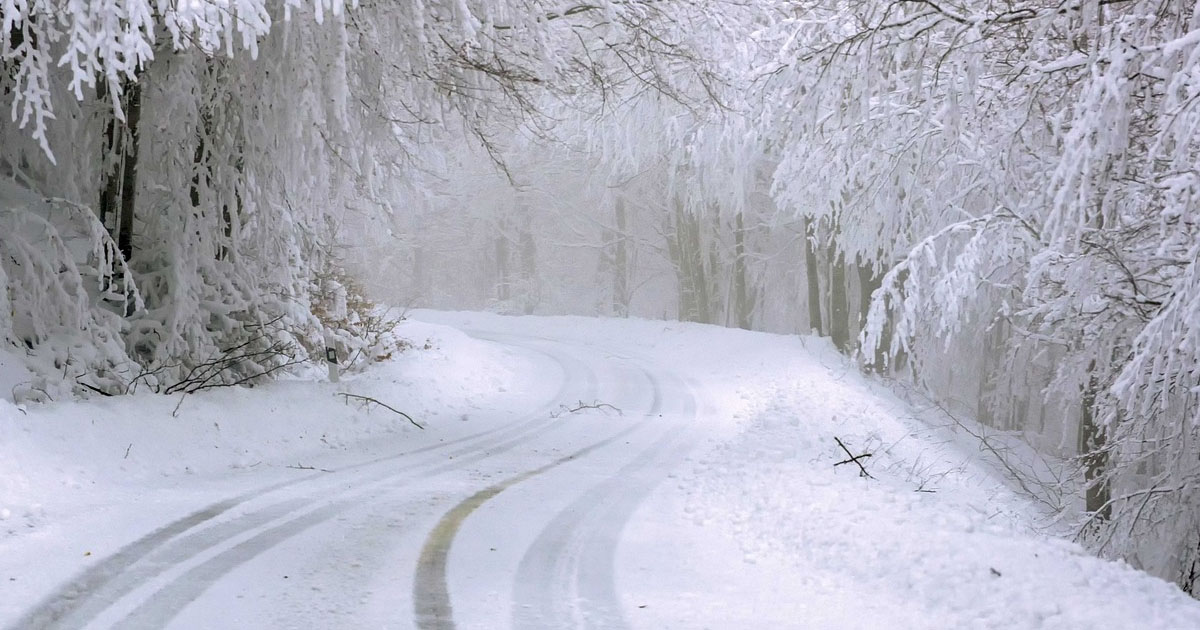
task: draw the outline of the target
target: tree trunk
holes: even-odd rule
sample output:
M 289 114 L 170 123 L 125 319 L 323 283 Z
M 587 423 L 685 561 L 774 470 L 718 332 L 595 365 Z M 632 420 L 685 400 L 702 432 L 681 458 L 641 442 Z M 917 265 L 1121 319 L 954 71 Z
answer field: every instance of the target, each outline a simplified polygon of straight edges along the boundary
M 714 207 L 711 212 L 712 220 L 712 231 L 707 250 L 707 257 L 703 255 L 703 245 L 705 241 L 703 235 L 702 224 L 697 217 L 695 226 L 697 251 L 701 253 L 698 267 L 700 274 L 702 317 L 699 321 L 712 324 L 720 323 L 720 291 L 718 286 L 719 252 L 719 237 L 722 227 L 719 209 Z
M 1090 376 L 1082 400 L 1078 439 L 1078 446 L 1083 466 L 1086 485 L 1085 498 L 1085 508 L 1087 512 L 1096 513 L 1099 519 L 1108 520 L 1111 516 L 1111 506 L 1107 506 L 1110 496 L 1108 483 L 1104 478 L 1104 473 L 1107 466 L 1107 453 L 1104 449 L 1105 439 L 1103 428 L 1096 421 L 1095 415 L 1098 386 L 1094 376 Z M 1094 361 L 1089 365 L 1089 372 L 1093 372 L 1095 366 Z
M 668 234 L 670 251 L 676 268 L 679 287 L 679 318 L 684 321 L 709 323 L 708 315 L 710 298 L 705 270 L 705 259 L 701 244 L 699 220 L 685 210 L 677 199 L 674 210 L 674 227 Z
M 117 145 L 124 149 L 120 177 L 119 207 L 117 206 L 115 193 L 117 180 L 116 173 L 110 174 L 105 184 L 101 199 L 101 213 L 116 211 L 117 237 L 117 247 L 122 257 L 127 264 L 132 260 L 133 250 L 133 229 L 136 205 L 139 141 L 139 128 L 141 101 L 141 84 L 135 80 L 126 80 L 124 88 L 127 101 L 125 107 L 125 130 L 128 138 Z M 124 304 L 124 313 L 126 317 L 133 315 L 134 302 L 125 295 Z M 113 139 L 122 135 L 114 120 L 113 125 Z
M 681 293 L 683 300 L 684 311 L 680 319 L 687 321 L 700 321 L 700 297 L 701 283 L 697 281 L 700 265 L 697 239 L 693 235 L 695 224 L 694 218 L 689 216 L 681 205 L 677 205 L 676 210 L 677 221 L 676 234 L 680 254 L 681 276 Z
M 686 320 L 685 288 L 686 288 L 683 270 L 682 254 L 680 250 L 679 227 L 677 218 L 670 213 L 664 213 L 664 233 L 667 243 L 667 251 L 677 282 L 677 318 L 681 321 Z
M 139 141 L 139 129 L 141 98 L 141 84 L 136 81 L 128 81 L 125 89 L 128 102 L 125 108 L 126 125 L 129 141 L 125 144 L 121 184 L 118 248 L 127 262 L 132 259 L 133 245 L 133 227 L 137 187 L 137 177 Z
M 743 214 L 740 212 L 735 215 L 735 256 L 733 277 L 734 281 L 734 290 L 736 325 L 743 329 L 751 329 L 754 306 L 747 276 L 747 254 L 745 244 L 745 231 Z
M 226 204 L 222 208 L 222 234 L 224 238 L 217 248 L 217 260 L 228 260 L 231 251 L 233 232 L 233 222 L 235 213 L 231 211 L 230 206 Z M 235 206 L 237 210 L 236 214 L 239 216 L 242 214 L 242 202 L 240 192 L 235 192 Z
M 830 245 L 831 238 L 828 219 L 821 219 L 814 228 L 814 246 L 816 261 L 818 287 L 820 291 L 820 298 L 818 302 L 821 312 L 821 327 L 818 334 L 824 337 L 829 337 L 831 333 L 832 320 L 831 279 L 833 249 Z
M 615 316 L 626 317 L 629 311 L 628 266 L 627 235 L 627 220 L 625 202 L 623 196 L 617 195 L 615 202 L 615 221 L 616 225 L 615 246 L 612 274 L 612 311 Z
M 237 253 L 234 243 L 235 231 L 235 222 L 240 220 L 244 213 L 244 203 L 241 189 L 235 187 L 232 207 L 227 203 L 222 206 L 221 220 L 222 232 L 223 237 L 217 251 L 218 260 L 226 260 L 232 255 Z M 245 170 L 242 158 L 238 157 L 234 166 L 238 173 L 240 182 L 245 183 Z M 238 141 L 238 153 L 243 152 L 242 140 Z
M 101 188 L 98 206 L 99 221 L 108 229 L 110 236 L 117 236 L 117 226 L 114 220 L 120 192 L 120 164 L 124 134 L 118 132 L 115 110 L 110 108 L 106 116 L 103 138 L 101 168 Z M 110 101 L 107 81 L 102 76 L 97 83 L 97 100 L 102 101 Z
M 202 173 L 206 172 L 206 145 L 205 140 L 206 134 L 202 133 L 198 138 L 196 147 L 193 158 L 193 172 L 192 181 L 190 187 L 190 198 L 193 208 L 199 208 L 201 204 L 201 200 L 200 196 L 202 179 L 207 185 L 207 178 L 202 178 Z
M 521 215 L 520 219 L 519 252 L 521 267 L 521 282 L 523 310 L 525 314 L 529 315 L 533 314 L 534 309 L 539 300 L 538 296 L 536 275 L 537 271 L 537 258 L 536 243 L 532 229 L 530 211 L 526 204 L 521 204 L 519 211 Z
M 833 259 L 831 267 L 829 287 L 830 303 L 830 335 L 835 346 L 843 352 L 847 352 L 849 348 L 849 322 L 846 280 L 846 265 L 844 257 L 831 246 L 831 255 Z
M 860 293 L 860 299 L 858 319 L 858 331 L 860 335 L 865 326 L 871 305 L 872 295 L 882 284 L 882 275 L 876 272 L 871 264 L 866 261 L 859 261 L 856 265 L 858 274 Z M 886 358 L 887 348 L 882 339 L 880 345 L 875 349 L 871 364 L 874 371 L 882 373 L 887 363 Z
M 511 282 L 509 270 L 509 246 L 503 218 L 501 219 L 495 242 L 495 252 L 497 279 L 496 287 L 498 300 L 507 302 L 511 297 Z
M 807 282 L 808 310 L 808 329 L 819 335 L 822 329 L 821 306 L 821 295 L 819 279 L 819 271 L 815 248 L 816 232 L 810 219 L 805 219 L 803 223 L 804 237 L 805 262 Z

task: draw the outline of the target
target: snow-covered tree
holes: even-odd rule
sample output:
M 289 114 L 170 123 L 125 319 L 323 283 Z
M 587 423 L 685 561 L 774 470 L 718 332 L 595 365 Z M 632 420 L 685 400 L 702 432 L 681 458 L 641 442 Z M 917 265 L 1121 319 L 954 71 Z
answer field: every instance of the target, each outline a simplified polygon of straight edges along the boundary
M 425 142 L 432 135 L 456 128 L 491 148 L 519 125 L 534 130 L 549 124 L 548 104 L 598 111 L 617 90 L 649 89 L 683 102 L 679 77 L 706 77 L 697 57 L 669 34 L 705 13 L 690 3 L 605 3 L 563 7 L 551 2 L 392 3 L 288 0 L 88 2 L 43 0 L 0 4 L 0 89 L 11 105 L 11 115 L 0 121 L 0 160 L 5 176 L 42 203 L 3 202 L 11 221 L 46 225 L 8 229 L 0 237 L 8 310 L 0 337 L 31 354 L 72 354 L 64 381 L 81 393 L 94 390 L 112 393 L 143 384 L 169 384 L 203 375 L 203 383 L 235 382 L 265 374 L 303 356 L 320 338 L 321 284 L 340 263 L 331 254 L 347 229 L 405 208 L 404 194 L 442 146 Z M 102 363 L 73 355 L 65 338 L 20 323 L 47 322 L 113 341 Z M 49 207 L 72 208 L 79 235 L 47 216 Z M 32 389 L 45 389 L 56 369 L 44 369 Z
M 1194 492 L 1196 359 L 1183 317 L 1194 317 L 1195 195 L 1196 3 L 1105 2 L 988 4 L 915 2 L 807 3 L 796 18 L 772 31 L 780 49 L 766 83 L 778 102 L 801 103 L 776 119 L 789 138 L 775 181 L 779 204 L 830 223 L 837 252 L 888 269 L 872 305 L 864 341 L 868 349 L 883 343 L 910 359 L 912 374 L 945 397 L 978 398 L 980 415 L 1021 429 L 1052 414 L 1067 421 L 1034 428 L 1059 434 L 1049 445 L 1077 455 L 1097 546 L 1191 587 L 1197 546 Z

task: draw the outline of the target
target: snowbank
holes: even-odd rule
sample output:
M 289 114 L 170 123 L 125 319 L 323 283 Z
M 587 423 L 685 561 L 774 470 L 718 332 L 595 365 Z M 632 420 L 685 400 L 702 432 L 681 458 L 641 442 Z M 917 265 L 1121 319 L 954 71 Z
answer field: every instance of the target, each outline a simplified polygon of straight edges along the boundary
M 299 380 L 274 382 L 258 387 L 216 389 L 184 397 L 146 394 L 22 407 L 0 400 L 0 538 L 29 532 L 48 522 L 70 517 L 81 506 L 103 503 L 106 492 L 118 487 L 173 487 L 183 474 L 209 479 L 241 470 L 313 465 L 311 461 L 351 450 L 356 458 L 375 449 L 453 436 L 476 409 L 494 397 L 519 395 L 537 390 L 527 358 L 501 346 L 471 339 L 454 329 L 411 321 L 402 324 L 398 333 L 416 346 L 393 360 L 348 377 L 339 384 Z M 337 395 L 338 391 L 372 397 L 408 413 L 420 423 L 435 428 L 426 434 L 401 417 L 371 404 L 368 408 Z

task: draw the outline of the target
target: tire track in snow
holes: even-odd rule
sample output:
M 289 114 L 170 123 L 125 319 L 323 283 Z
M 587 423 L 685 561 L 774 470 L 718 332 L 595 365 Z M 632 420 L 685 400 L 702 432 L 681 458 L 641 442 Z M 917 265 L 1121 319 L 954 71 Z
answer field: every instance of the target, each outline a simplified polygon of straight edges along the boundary
M 601 629 L 621 629 L 629 627 L 618 597 L 615 584 L 615 555 L 624 527 L 643 500 L 663 480 L 662 467 L 679 460 L 694 447 L 695 439 L 690 431 L 669 431 L 608 479 L 590 489 L 561 511 L 545 526 L 521 560 L 514 582 L 512 623 L 515 630 L 579 627 Z M 683 418 L 691 418 L 696 413 L 695 400 L 688 387 L 681 383 Z
M 517 345 L 548 357 L 561 367 L 564 377 L 554 397 L 524 420 L 448 441 L 366 461 L 339 469 L 332 474 L 316 473 L 273 484 L 214 503 L 168 524 L 127 545 L 58 588 L 10 626 L 8 630 L 26 630 L 82 628 L 122 598 L 181 562 L 200 556 L 231 538 L 251 531 L 313 502 L 311 498 L 276 503 L 226 521 L 218 519 L 239 506 L 278 491 L 298 487 L 317 480 L 353 486 L 380 482 L 432 466 L 426 473 L 436 475 L 514 448 L 529 434 L 541 431 L 544 425 L 553 424 L 548 414 L 559 405 L 578 381 L 584 381 L 590 397 L 598 388 L 598 378 L 589 367 L 573 358 L 507 340 L 508 345 Z M 441 451 L 477 440 L 478 444 L 471 444 L 450 453 L 451 463 L 433 466 L 445 460 L 440 457 L 425 462 L 374 471 L 368 469 L 408 457 L 440 455 Z M 306 529 L 290 523 L 303 519 L 303 515 L 275 527 L 298 534 Z M 271 537 L 265 537 L 241 550 L 266 549 L 262 544 Z M 327 505 L 311 512 L 322 523 Z M 345 478 L 346 473 L 369 471 L 356 477 Z
M 645 427 L 642 421 L 610 436 L 545 465 L 516 475 L 482 490 L 461 502 L 444 515 L 428 536 L 420 554 L 414 579 L 413 602 L 415 621 L 419 630 L 453 630 L 455 626 L 446 575 L 449 552 L 455 538 L 465 519 L 486 502 L 510 487 L 588 454 Z M 642 372 L 652 385 L 653 400 L 647 416 L 656 416 L 663 405 L 660 383 L 643 368 Z
M 221 577 L 275 546 L 329 520 L 347 509 L 360 504 L 371 495 L 403 488 L 420 479 L 426 479 L 448 472 L 461 471 L 464 466 L 481 461 L 516 448 L 527 441 L 527 435 L 521 434 L 506 442 L 484 451 L 461 457 L 429 469 L 407 469 L 403 478 L 397 479 L 398 474 L 387 477 L 366 488 L 359 487 L 354 494 L 343 494 L 334 500 L 313 509 L 311 503 L 305 504 L 310 508 L 298 515 L 263 530 L 191 568 L 157 591 L 119 623 L 122 628 L 162 628 Z M 548 427 L 538 426 L 532 429 L 541 435 L 561 424 L 557 423 Z M 174 566 L 199 554 L 187 554 L 168 566 Z M 243 535 L 254 530 L 242 530 Z
M 543 466 L 520 474 L 480 491 L 458 504 L 444 515 L 429 535 L 420 555 L 414 583 L 413 601 L 417 627 L 423 630 L 429 629 L 450 630 L 454 628 L 451 605 L 446 580 L 446 563 L 451 544 L 466 517 L 490 499 L 512 486 L 556 467 L 584 456 L 641 428 L 640 424 L 634 425 L 604 439 Z

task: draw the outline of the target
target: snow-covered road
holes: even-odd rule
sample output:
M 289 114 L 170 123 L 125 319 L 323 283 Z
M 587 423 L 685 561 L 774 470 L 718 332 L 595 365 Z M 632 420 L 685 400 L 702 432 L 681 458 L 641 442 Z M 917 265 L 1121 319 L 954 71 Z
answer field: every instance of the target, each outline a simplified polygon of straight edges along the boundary
M 493 427 L 467 436 L 275 482 L 217 501 L 127 544 L 53 592 L 11 625 L 15 628 L 164 628 L 292 627 L 301 628 L 357 627 L 494 628 L 498 614 L 522 628 L 626 626 L 615 586 L 613 566 L 620 531 L 644 495 L 674 467 L 696 441 L 695 405 L 689 387 L 667 370 L 570 344 L 526 337 L 476 333 L 527 353 L 544 364 L 540 373 L 557 379 L 553 395 L 520 415 L 476 419 Z
M 427 537 L 419 557 L 412 591 L 417 627 L 435 629 L 496 627 L 498 619 L 511 619 L 513 628 L 628 627 L 615 586 L 614 567 L 616 548 L 624 526 L 644 496 L 676 467 L 698 439 L 694 397 L 680 378 L 659 366 L 651 369 L 625 358 L 559 342 L 508 337 L 500 340 L 553 354 L 564 368 L 574 364 L 587 371 L 565 371 L 587 387 L 556 400 L 561 436 L 542 427 L 532 439 L 540 452 L 553 454 L 554 458 L 531 468 L 528 459 L 513 464 L 502 478 L 470 495 L 443 514 Z
M 293 382 L 186 399 L 173 419 L 174 399 L 146 396 L 21 411 L 0 403 L 0 628 L 301 628 L 542 629 L 575 628 L 1200 628 L 1200 606 L 1168 584 L 1037 532 L 1041 514 L 953 435 L 915 419 L 912 408 L 861 378 L 832 350 L 808 340 L 681 324 L 423 313 L 407 330 L 428 348 L 340 384 Z M 403 407 L 427 425 L 423 432 L 387 412 L 346 406 L 335 394 L 352 391 Z M 835 435 L 856 449 L 873 451 L 871 480 L 839 466 Z

